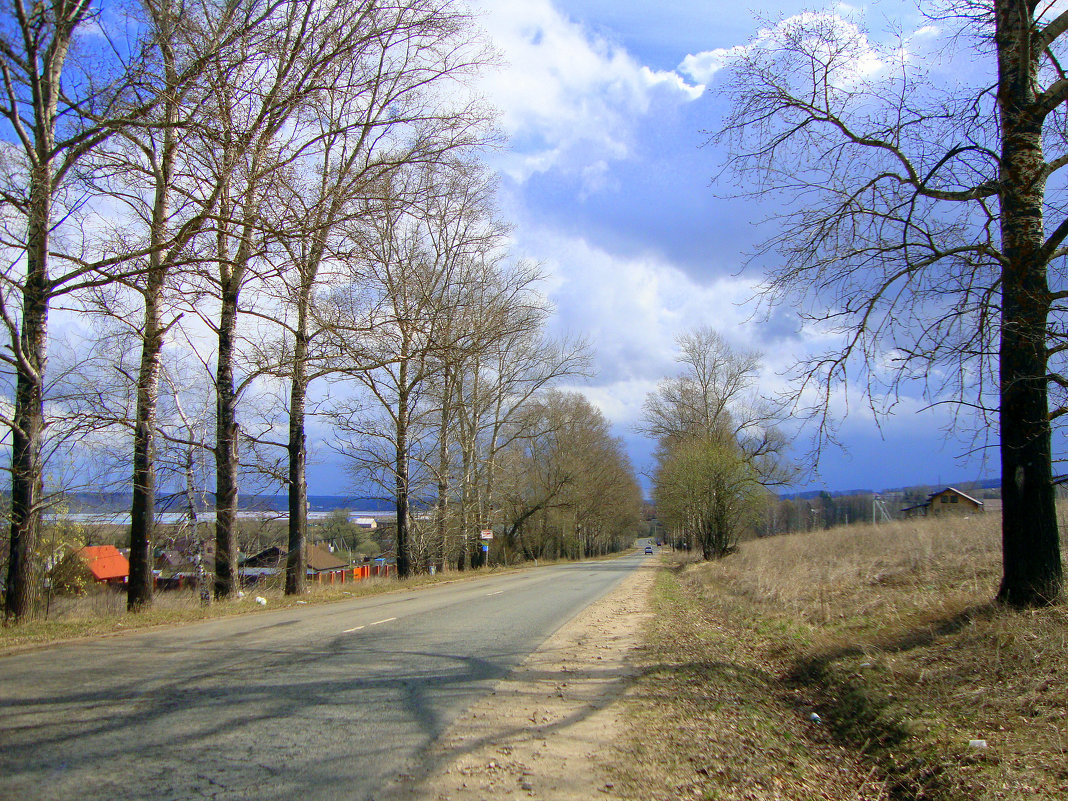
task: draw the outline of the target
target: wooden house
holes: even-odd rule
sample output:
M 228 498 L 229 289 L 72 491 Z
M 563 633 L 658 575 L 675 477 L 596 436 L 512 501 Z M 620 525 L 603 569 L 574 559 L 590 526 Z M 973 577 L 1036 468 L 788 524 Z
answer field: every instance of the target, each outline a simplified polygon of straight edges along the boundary
M 984 502 L 973 497 L 953 487 L 947 487 L 942 490 L 931 494 L 924 503 L 918 504 L 902 510 L 906 517 L 926 516 L 968 515 L 985 512 Z
M 306 574 L 309 579 L 321 583 L 341 583 L 357 581 L 370 575 L 368 568 L 353 565 L 348 561 L 337 556 L 319 545 L 308 543 L 306 553 Z M 286 567 L 287 551 L 284 547 L 272 546 L 242 561 L 239 571 L 244 584 L 250 585 L 273 576 L 284 575 Z

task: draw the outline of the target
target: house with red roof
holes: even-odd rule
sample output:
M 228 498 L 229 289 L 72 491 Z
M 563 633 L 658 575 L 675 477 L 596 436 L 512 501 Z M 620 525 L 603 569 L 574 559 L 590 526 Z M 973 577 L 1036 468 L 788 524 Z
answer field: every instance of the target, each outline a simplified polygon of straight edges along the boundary
M 83 563 L 96 581 L 109 584 L 121 585 L 125 583 L 129 575 L 130 566 L 126 557 L 113 545 L 100 545 L 98 546 L 84 546 L 73 552 L 72 556 Z

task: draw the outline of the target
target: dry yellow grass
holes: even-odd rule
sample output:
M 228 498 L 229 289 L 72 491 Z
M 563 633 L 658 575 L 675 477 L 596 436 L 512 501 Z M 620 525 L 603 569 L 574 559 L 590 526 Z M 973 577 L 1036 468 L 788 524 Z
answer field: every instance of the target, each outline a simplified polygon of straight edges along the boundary
M 662 614 L 651 630 L 645 677 L 637 689 L 635 757 L 630 786 L 637 798 L 817 798 L 1068 799 L 1068 611 L 1064 606 L 1020 613 L 991 604 L 1000 576 L 998 518 L 979 516 L 970 519 L 913 521 L 876 527 L 862 526 L 754 541 L 719 563 L 680 566 L 665 574 L 658 601 Z M 653 741 L 666 745 L 671 756 L 656 767 L 657 755 L 641 744 Z M 671 792 L 640 790 L 670 784 Z M 820 725 L 808 720 L 812 710 L 821 716 Z
M 152 607 L 137 613 L 127 613 L 125 593 L 111 590 L 99 590 L 80 597 L 53 598 L 47 617 L 36 617 L 18 624 L 0 627 L 0 655 L 14 651 L 82 637 L 117 635 L 158 626 L 175 625 L 234 615 L 258 613 L 303 604 L 328 603 L 388 592 L 408 590 L 437 583 L 478 577 L 510 568 L 492 568 L 488 570 L 443 573 L 434 576 L 423 574 L 402 580 L 373 578 L 353 583 L 328 585 L 310 584 L 308 592 L 301 596 L 285 596 L 280 581 L 246 590 L 245 598 L 216 602 L 204 607 L 193 590 L 156 592 Z M 262 606 L 253 600 L 258 596 L 265 598 L 268 605 Z
M 126 597 L 123 592 L 105 589 L 96 589 L 83 596 L 54 597 L 48 605 L 48 611 L 16 624 L 0 626 L 0 655 L 14 651 L 82 637 L 117 635 L 152 627 L 183 624 L 232 615 L 251 614 L 303 604 L 328 603 L 388 592 L 409 590 L 445 582 L 473 579 L 478 577 L 555 563 L 552 559 L 531 563 L 500 565 L 460 572 L 448 571 L 434 575 L 418 574 L 403 580 L 372 578 L 353 583 L 327 585 L 310 583 L 307 593 L 301 596 L 284 596 L 281 577 L 247 590 L 244 598 L 216 602 L 204 607 L 193 590 L 156 592 L 150 608 L 134 614 L 126 612 Z M 253 600 L 257 595 L 266 598 L 267 606 L 261 606 Z M 586 561 L 617 558 L 620 554 L 611 554 Z

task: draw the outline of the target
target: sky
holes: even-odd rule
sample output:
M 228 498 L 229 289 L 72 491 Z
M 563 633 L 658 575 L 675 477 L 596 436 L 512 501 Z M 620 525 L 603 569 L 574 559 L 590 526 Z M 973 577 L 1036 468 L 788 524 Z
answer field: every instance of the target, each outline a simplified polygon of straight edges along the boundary
M 508 145 L 488 158 L 501 177 L 502 216 L 513 223 L 515 255 L 540 261 L 549 276 L 544 288 L 556 308 L 554 331 L 587 336 L 595 352 L 595 377 L 568 388 L 583 392 L 611 421 L 641 475 L 651 472 L 653 444 L 636 433 L 643 401 L 659 380 L 676 375 L 675 336 L 702 326 L 712 326 L 734 344 L 764 352 L 763 388 L 781 387 L 781 376 L 813 342 L 788 311 L 767 321 L 755 320 L 752 299 L 764 265 L 747 258 L 766 233 L 760 205 L 727 197 L 730 188 L 713 183 L 725 155 L 701 132 L 716 128 L 727 106 L 718 91 L 730 50 L 747 45 L 762 29 L 813 7 L 793 0 L 757 0 L 728 3 L 628 0 L 475 0 L 482 26 L 500 54 L 502 66 L 486 75 L 481 88 L 498 110 Z M 900 413 L 878 425 L 856 396 L 839 424 L 843 448 L 826 448 L 817 473 L 796 489 L 881 489 L 917 484 L 941 484 L 997 475 L 997 462 L 959 458 L 970 442 L 943 439 L 937 430 L 947 421 L 945 410 L 923 410 L 924 402 L 906 398 Z M 831 9 L 878 28 L 888 25 L 907 34 L 938 35 L 911 3 L 877 1 Z
M 500 214 L 513 225 L 513 256 L 538 262 L 547 276 L 542 288 L 556 309 L 550 325 L 554 334 L 587 339 L 595 357 L 591 376 L 561 388 L 581 392 L 611 421 L 648 493 L 655 444 L 638 433 L 643 402 L 661 380 L 677 376 L 676 337 L 704 326 L 713 328 L 733 345 L 764 353 L 760 388 L 769 393 L 784 388 L 783 374 L 825 342 L 821 333 L 802 327 L 793 310 L 781 309 L 765 320 L 753 302 L 768 263 L 750 256 L 769 233 L 768 204 L 729 197 L 732 188 L 713 179 L 724 168 L 725 151 L 707 141 L 728 110 L 722 90 L 730 58 L 784 19 L 814 10 L 807 0 L 656 0 L 468 0 L 500 64 L 484 73 L 478 88 L 497 110 L 506 145 L 485 157 L 500 178 Z M 825 447 L 817 471 L 791 490 L 885 489 L 922 484 L 935 486 L 997 476 L 996 454 L 963 458 L 976 444 L 967 437 L 946 440 L 939 432 L 951 422 L 948 407 L 929 409 L 922 398 L 903 397 L 896 415 L 877 422 L 868 410 L 857 392 L 839 403 L 838 434 L 842 447 Z M 826 10 L 876 29 L 895 29 L 908 41 L 937 40 L 940 32 L 909 0 L 872 0 L 868 4 L 830 5 Z M 312 495 L 360 494 L 337 454 L 329 446 L 328 424 L 310 420 L 309 484 Z M 79 316 L 57 314 L 52 335 L 68 333 L 74 342 L 85 333 Z M 930 63 L 942 80 L 962 66 Z M 797 434 L 799 455 L 807 440 Z M 794 420 L 784 424 L 795 435 Z

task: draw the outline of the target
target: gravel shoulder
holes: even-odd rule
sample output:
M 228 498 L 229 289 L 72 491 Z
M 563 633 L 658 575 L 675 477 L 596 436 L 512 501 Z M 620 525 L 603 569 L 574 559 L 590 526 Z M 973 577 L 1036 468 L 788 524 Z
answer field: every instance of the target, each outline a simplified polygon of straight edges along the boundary
M 659 560 L 649 559 L 605 596 L 564 625 L 488 696 L 473 706 L 455 721 L 423 761 L 425 773 L 401 777 L 385 796 L 392 801 L 492 801 L 496 799 L 537 797 L 563 801 L 583 801 L 615 793 L 607 766 L 619 758 L 616 744 L 621 741 L 624 722 L 623 697 L 638 670 L 630 656 L 640 645 L 643 626 L 651 614 L 648 600 Z

